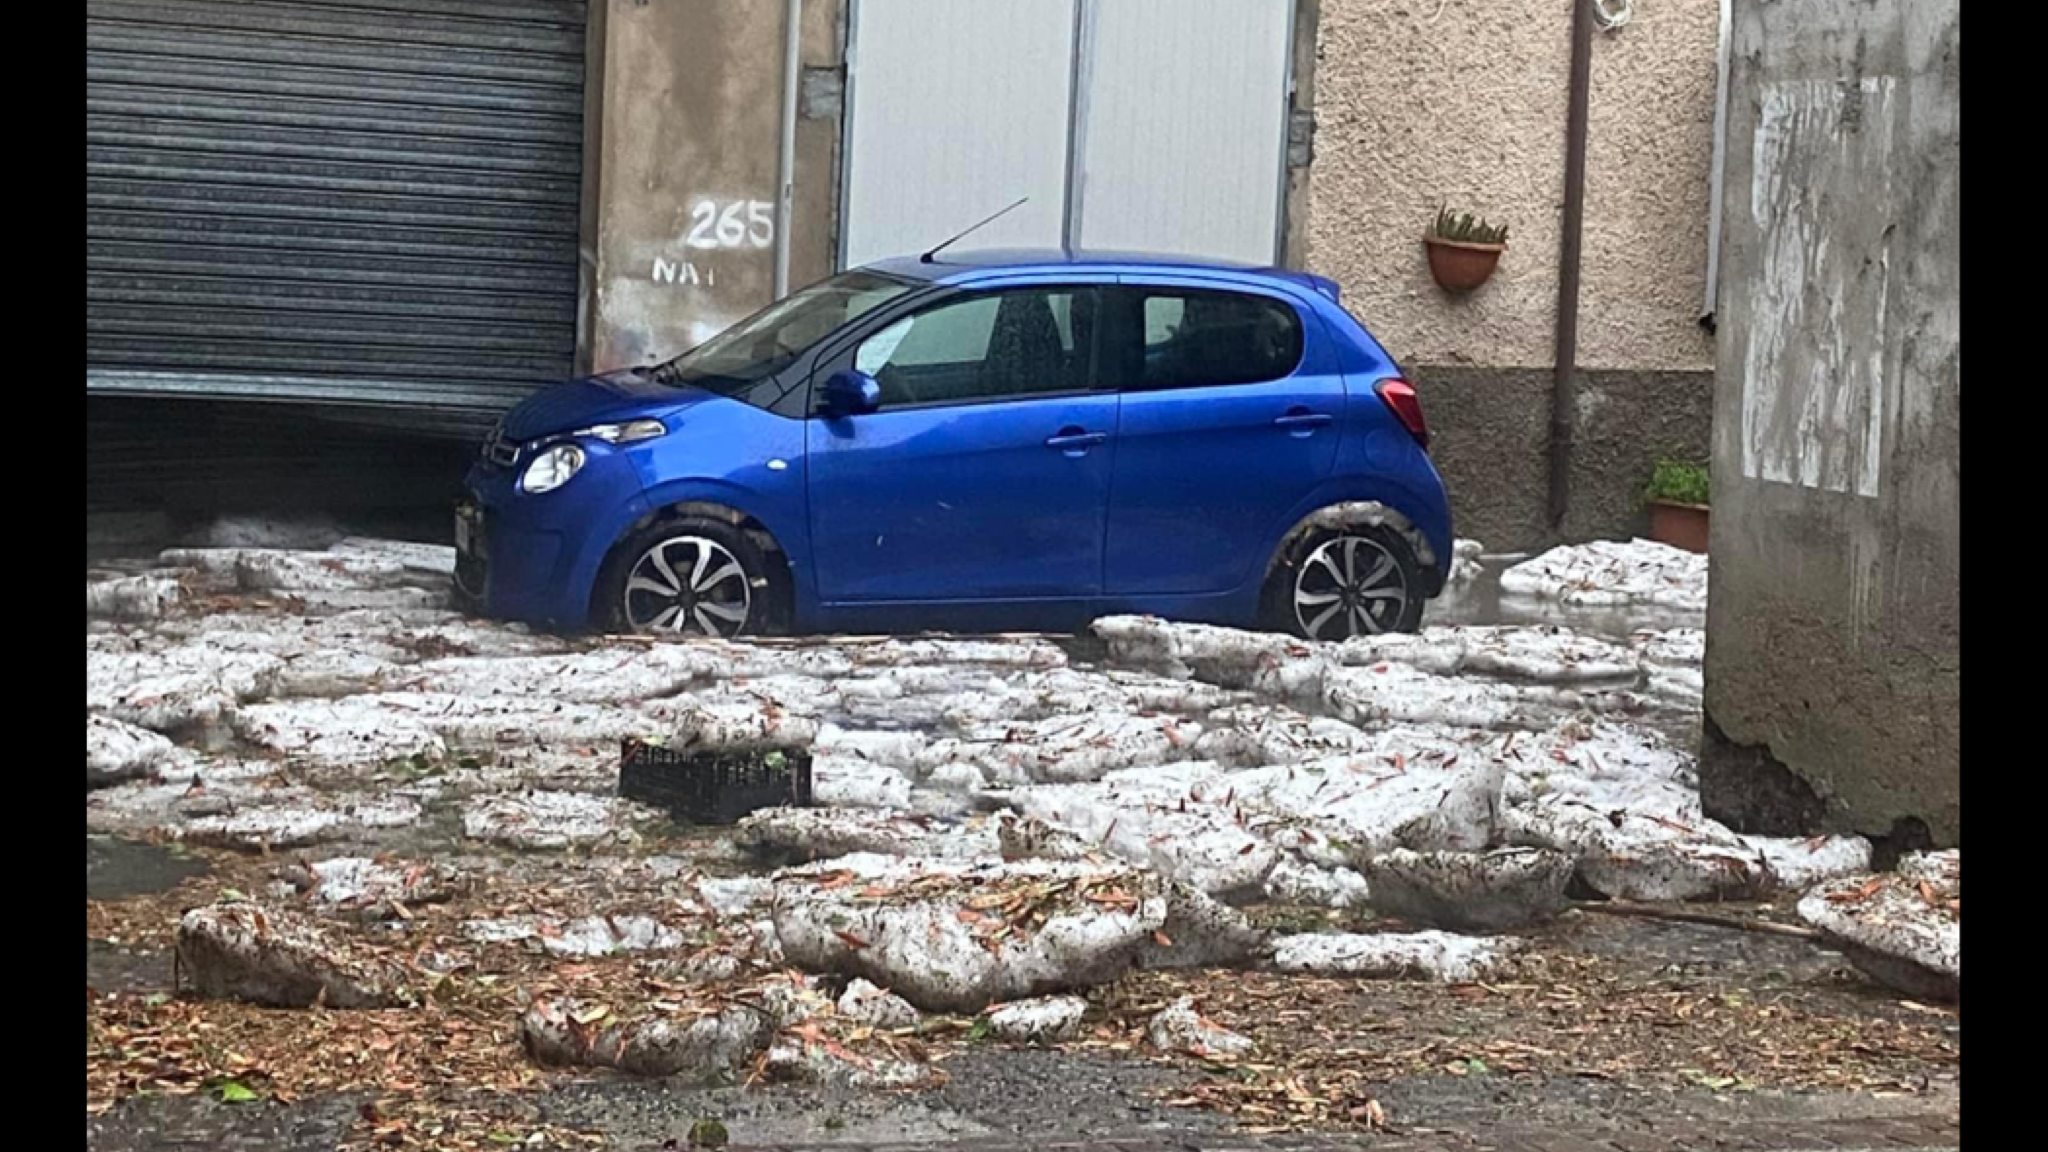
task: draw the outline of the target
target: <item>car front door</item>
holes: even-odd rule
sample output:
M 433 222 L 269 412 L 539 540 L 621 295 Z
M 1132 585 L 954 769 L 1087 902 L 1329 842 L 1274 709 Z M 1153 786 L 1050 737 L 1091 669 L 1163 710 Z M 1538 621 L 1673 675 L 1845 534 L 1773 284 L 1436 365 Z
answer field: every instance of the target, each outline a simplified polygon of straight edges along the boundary
M 1129 277 L 1107 295 L 1103 384 L 1122 390 L 1105 563 L 1106 592 L 1111 595 L 1210 595 L 1238 588 L 1269 559 L 1261 554 L 1277 523 L 1332 473 L 1346 398 L 1341 372 L 1328 363 L 1314 314 L 1282 292 Z
M 818 365 L 817 381 L 848 367 L 874 378 L 881 394 L 876 410 L 848 416 L 813 415 L 809 421 L 807 475 L 815 575 L 822 601 L 836 603 L 1090 598 L 1101 593 L 1103 544 L 1117 405 L 1115 394 L 1094 389 L 1098 288 L 1071 283 L 961 292 L 895 320 Z

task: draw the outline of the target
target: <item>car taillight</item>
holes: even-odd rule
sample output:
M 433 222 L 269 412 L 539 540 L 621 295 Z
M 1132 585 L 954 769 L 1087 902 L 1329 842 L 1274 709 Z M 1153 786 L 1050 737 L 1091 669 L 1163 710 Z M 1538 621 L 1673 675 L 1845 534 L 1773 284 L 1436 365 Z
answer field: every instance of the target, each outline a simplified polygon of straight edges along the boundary
M 1410 432 L 1420 446 L 1427 449 L 1429 441 L 1429 434 L 1418 397 L 1413 387 L 1403 379 L 1393 378 L 1381 382 L 1375 387 L 1379 396 L 1405 428 Z

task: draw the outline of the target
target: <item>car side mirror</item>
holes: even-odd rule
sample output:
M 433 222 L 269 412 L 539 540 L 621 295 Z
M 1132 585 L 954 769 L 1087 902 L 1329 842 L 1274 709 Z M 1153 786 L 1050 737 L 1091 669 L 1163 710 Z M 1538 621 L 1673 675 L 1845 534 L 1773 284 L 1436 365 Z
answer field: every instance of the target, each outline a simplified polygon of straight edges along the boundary
M 828 417 L 837 418 L 870 413 L 878 409 L 881 399 L 881 387 L 873 376 L 855 369 L 843 369 L 830 375 L 824 385 L 823 410 Z

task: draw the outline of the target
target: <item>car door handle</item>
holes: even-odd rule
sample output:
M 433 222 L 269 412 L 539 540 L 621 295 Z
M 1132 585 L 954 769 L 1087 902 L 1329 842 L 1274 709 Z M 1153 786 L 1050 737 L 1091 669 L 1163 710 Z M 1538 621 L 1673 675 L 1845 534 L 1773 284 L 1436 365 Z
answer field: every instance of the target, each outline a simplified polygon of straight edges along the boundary
M 1044 441 L 1047 447 L 1064 452 L 1068 455 L 1077 457 L 1085 454 L 1088 449 L 1103 443 L 1108 439 L 1108 434 L 1103 432 L 1092 432 L 1076 427 L 1068 427 Z
M 1297 437 L 1304 437 L 1312 434 L 1314 430 L 1331 424 L 1333 419 L 1332 415 L 1301 410 L 1292 410 L 1274 420 L 1274 425 L 1285 430 Z

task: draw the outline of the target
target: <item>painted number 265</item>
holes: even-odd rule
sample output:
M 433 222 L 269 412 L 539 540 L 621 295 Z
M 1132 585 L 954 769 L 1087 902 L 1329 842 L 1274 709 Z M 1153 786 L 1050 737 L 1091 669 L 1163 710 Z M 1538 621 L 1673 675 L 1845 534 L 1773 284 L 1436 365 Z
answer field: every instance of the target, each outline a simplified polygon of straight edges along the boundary
M 692 225 L 685 242 L 692 249 L 725 249 L 745 247 L 764 248 L 772 244 L 774 232 L 772 205 L 767 201 L 753 200 L 719 202 L 705 198 L 696 202 L 691 210 Z

